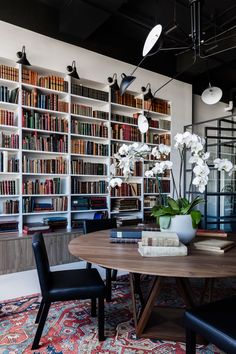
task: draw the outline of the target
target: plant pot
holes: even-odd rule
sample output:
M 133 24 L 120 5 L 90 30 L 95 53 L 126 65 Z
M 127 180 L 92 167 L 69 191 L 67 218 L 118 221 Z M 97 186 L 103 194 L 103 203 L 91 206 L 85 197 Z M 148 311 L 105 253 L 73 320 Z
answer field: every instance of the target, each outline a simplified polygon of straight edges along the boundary
M 163 222 L 162 221 L 162 217 L 160 217 L 160 227 L 161 231 L 166 232 L 164 231 L 172 232 L 176 232 L 179 238 L 180 242 L 184 243 L 182 244 L 187 244 L 195 237 L 197 229 L 193 228 L 191 215 L 174 215 L 176 216 L 172 216 L 168 228 L 163 228 L 165 227 Z

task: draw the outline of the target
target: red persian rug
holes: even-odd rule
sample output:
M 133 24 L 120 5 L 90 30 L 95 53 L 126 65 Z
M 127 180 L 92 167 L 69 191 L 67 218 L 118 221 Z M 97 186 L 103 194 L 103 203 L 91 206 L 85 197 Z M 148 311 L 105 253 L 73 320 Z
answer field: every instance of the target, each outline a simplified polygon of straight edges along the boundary
M 131 304 L 130 289 L 127 277 L 122 277 L 117 284 L 113 285 L 113 302 L 105 304 L 106 318 L 105 330 L 106 340 L 100 343 L 97 337 L 97 319 L 90 317 L 90 301 L 75 301 L 55 303 L 51 306 L 42 337 L 40 342 L 41 346 L 39 350 L 31 351 L 31 347 L 36 328 L 34 323 L 40 302 L 40 296 L 38 294 L 7 301 L 1 303 L 0 322 L 0 354 L 19 354 L 23 353 L 46 354 L 66 354 L 70 353 L 87 354 L 96 354 L 100 353 L 111 354 L 145 354 L 149 353 L 168 354 L 185 354 L 185 344 L 160 340 L 136 339 L 132 318 L 132 309 Z M 158 301 L 160 305 L 180 306 L 182 302 L 175 289 L 174 283 L 169 283 L 163 290 L 161 297 Z M 229 281 L 217 281 L 214 288 L 214 299 L 222 298 L 236 292 L 236 281 L 233 280 Z M 206 354 L 215 354 L 222 353 L 214 346 L 210 344 L 206 347 L 199 345 L 197 353 Z M 200 283 L 194 282 L 194 291 L 200 293 Z

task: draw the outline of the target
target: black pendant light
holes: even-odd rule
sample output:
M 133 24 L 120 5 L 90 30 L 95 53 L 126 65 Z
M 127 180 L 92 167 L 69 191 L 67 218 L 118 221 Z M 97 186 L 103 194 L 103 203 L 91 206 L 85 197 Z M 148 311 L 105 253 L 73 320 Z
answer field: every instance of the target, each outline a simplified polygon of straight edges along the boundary
M 108 77 L 108 79 L 107 79 L 110 84 L 111 84 L 110 86 L 111 90 L 115 91 L 115 92 L 120 90 L 117 80 L 117 74 L 115 73 L 114 72 L 113 77 Z
M 25 50 L 25 46 L 23 46 L 22 49 L 22 51 L 18 51 L 16 54 L 19 59 L 17 62 L 17 63 L 28 66 L 32 66 L 31 65 L 27 59 Z
M 122 80 L 120 86 L 120 94 L 123 95 L 126 91 L 127 89 L 132 83 L 136 78 L 135 76 L 131 75 L 127 76 L 127 75 L 123 73 L 121 74 Z
M 72 63 L 72 65 L 67 66 L 67 70 L 69 73 L 68 75 L 76 79 L 80 79 L 80 78 L 77 72 L 75 60 L 73 60 Z

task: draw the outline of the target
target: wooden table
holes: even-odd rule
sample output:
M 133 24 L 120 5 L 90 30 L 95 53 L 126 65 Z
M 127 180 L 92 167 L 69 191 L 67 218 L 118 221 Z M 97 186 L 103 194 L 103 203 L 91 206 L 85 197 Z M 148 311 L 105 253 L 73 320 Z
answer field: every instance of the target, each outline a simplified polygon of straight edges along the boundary
M 192 293 L 189 278 L 215 278 L 236 277 L 236 247 L 232 249 L 224 254 L 216 254 L 196 251 L 191 249 L 189 251 L 189 255 L 184 257 L 143 257 L 139 254 L 137 244 L 126 244 L 110 243 L 109 238 L 110 230 L 104 230 L 98 232 L 87 234 L 74 239 L 69 244 L 69 250 L 71 254 L 83 260 L 108 268 L 126 271 L 130 273 L 131 290 L 136 333 L 138 337 L 158 338 L 163 339 L 181 341 L 185 340 L 182 323 L 183 309 L 154 307 L 157 298 L 161 290 L 164 281 L 167 277 L 171 277 L 175 279 L 178 291 L 182 296 L 185 303 L 188 308 L 192 307 L 196 302 Z M 149 293 L 144 301 L 137 280 L 138 274 L 153 275 L 153 284 Z M 137 288 L 142 305 L 141 310 L 137 314 Z

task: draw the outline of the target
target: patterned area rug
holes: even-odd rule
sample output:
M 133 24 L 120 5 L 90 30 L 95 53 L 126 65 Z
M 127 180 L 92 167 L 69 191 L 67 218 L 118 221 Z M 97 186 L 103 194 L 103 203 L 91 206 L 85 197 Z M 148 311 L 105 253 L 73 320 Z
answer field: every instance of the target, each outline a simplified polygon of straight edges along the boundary
M 65 354 L 69 353 L 90 354 L 107 353 L 114 354 L 145 354 L 149 353 L 168 354 L 185 354 L 185 343 L 168 342 L 160 340 L 136 339 L 132 318 L 132 309 L 131 304 L 130 289 L 127 277 L 121 277 L 117 283 L 113 286 L 113 302 L 105 304 L 106 318 L 105 330 L 106 340 L 100 343 L 97 337 L 97 319 L 90 317 L 90 301 L 75 301 L 55 303 L 51 306 L 42 337 L 40 350 L 31 351 L 31 347 L 36 328 L 34 324 L 41 297 L 37 294 L 8 301 L 1 303 L 0 322 L 0 354 L 17 354 L 21 353 L 48 354 Z M 168 283 L 163 290 L 160 298 L 158 301 L 159 305 L 183 306 L 182 302 L 176 291 L 175 285 L 172 281 Z M 236 280 L 226 280 L 224 281 L 217 281 L 214 287 L 214 299 L 222 298 L 236 292 Z M 202 354 L 221 353 L 215 346 L 209 344 L 207 347 L 199 346 L 197 352 Z M 193 287 L 195 293 L 199 295 L 202 283 L 194 281 Z

